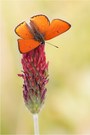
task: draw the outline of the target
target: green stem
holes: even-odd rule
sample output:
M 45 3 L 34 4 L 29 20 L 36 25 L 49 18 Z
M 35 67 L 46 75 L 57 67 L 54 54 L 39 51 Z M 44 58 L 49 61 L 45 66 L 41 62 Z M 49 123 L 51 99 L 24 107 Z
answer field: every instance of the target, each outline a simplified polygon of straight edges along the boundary
M 39 127 L 38 118 L 38 114 L 33 114 L 34 126 L 34 135 L 39 135 Z

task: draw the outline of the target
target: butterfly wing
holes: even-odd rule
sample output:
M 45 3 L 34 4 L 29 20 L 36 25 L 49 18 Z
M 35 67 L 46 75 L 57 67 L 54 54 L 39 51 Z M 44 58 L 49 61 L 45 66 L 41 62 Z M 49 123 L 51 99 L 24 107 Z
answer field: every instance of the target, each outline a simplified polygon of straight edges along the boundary
M 44 35 L 45 40 L 48 40 L 53 38 L 63 33 L 68 30 L 71 26 L 70 24 L 62 20 L 58 19 L 54 19 L 54 21 L 53 19 L 48 29 L 45 34 L 45 37 Z
M 31 17 L 30 21 L 34 24 L 39 32 L 44 35 L 48 28 L 50 24 L 50 22 L 48 18 L 44 15 L 37 15 L 32 17 Z
M 40 42 L 37 41 L 33 39 L 26 39 L 28 40 L 24 39 L 18 39 L 18 47 L 20 52 L 22 53 L 26 53 L 34 49 L 40 45 Z
M 18 25 L 15 29 L 16 34 L 22 38 L 25 39 L 29 39 L 34 38 L 32 32 L 31 34 L 30 28 L 27 24 L 26 22 L 22 22 L 22 23 Z

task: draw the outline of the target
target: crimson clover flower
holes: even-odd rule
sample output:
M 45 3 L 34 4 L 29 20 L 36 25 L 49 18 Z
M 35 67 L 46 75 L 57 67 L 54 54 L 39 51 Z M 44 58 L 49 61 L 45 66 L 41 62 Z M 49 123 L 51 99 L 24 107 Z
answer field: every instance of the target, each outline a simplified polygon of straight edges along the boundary
M 23 69 L 23 73 L 18 75 L 24 79 L 23 90 L 23 95 L 25 103 L 28 109 L 34 114 L 39 112 L 44 102 L 45 97 L 46 93 L 47 90 L 45 86 L 47 83 L 49 79 L 48 78 L 48 62 L 46 62 L 46 58 L 45 51 L 44 52 L 45 45 L 41 45 L 31 51 L 27 53 L 23 54 L 22 55 L 21 64 L 22 62 Z

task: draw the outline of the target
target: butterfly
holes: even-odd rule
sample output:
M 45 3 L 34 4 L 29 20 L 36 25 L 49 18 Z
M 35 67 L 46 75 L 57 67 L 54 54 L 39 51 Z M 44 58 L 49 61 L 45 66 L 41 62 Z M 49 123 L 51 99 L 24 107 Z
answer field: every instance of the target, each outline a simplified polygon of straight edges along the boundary
M 47 16 L 41 14 L 39 15 L 38 15 L 31 17 L 30 22 L 30 27 L 25 21 L 19 24 L 15 29 L 16 34 L 21 38 L 19 39 L 18 40 L 18 46 L 20 53 L 26 53 L 34 49 L 40 45 L 45 43 L 46 40 L 49 40 L 63 33 L 68 30 L 71 26 L 70 24 L 65 21 L 64 21 L 60 19 L 54 19 L 50 22 Z

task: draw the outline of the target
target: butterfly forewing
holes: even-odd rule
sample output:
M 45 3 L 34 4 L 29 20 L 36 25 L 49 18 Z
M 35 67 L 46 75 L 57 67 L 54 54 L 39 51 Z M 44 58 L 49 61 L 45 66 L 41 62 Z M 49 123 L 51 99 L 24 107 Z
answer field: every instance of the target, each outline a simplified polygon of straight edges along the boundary
M 45 34 L 45 38 L 44 36 L 45 40 L 48 40 L 53 38 L 63 33 L 69 29 L 71 27 L 70 24 L 62 20 L 58 19 L 54 19 L 51 23 L 48 29 Z
M 30 28 L 27 24 L 26 22 L 22 22 L 22 23 L 18 25 L 15 29 L 16 34 L 22 38 L 25 39 L 29 39 L 34 38 L 32 32 L 31 34 Z
M 40 33 L 44 35 L 46 31 L 47 31 L 50 24 L 49 20 L 48 19 L 45 15 L 37 15 L 32 17 L 31 17 L 30 21 L 33 22 L 33 23 L 36 27 L 39 32 Z

